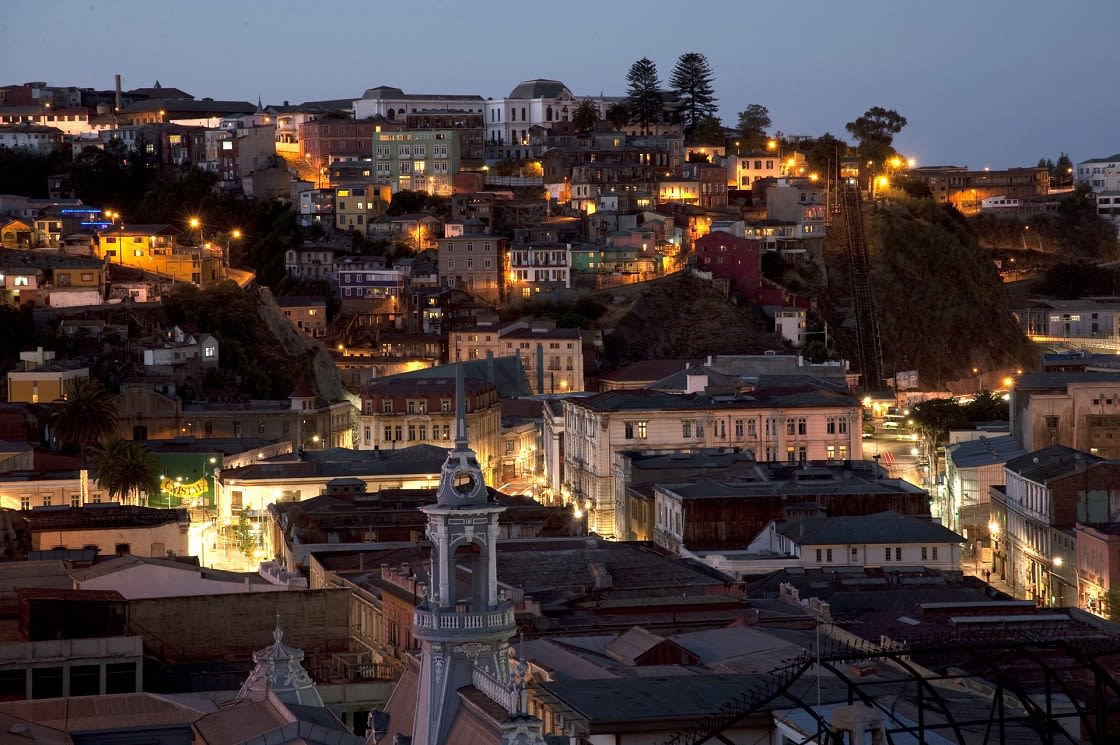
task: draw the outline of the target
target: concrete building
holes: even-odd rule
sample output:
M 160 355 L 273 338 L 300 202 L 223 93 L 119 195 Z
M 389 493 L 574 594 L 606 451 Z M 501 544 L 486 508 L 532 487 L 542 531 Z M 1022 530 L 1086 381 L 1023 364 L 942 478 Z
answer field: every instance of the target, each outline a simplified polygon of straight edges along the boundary
M 988 536 L 991 510 L 990 488 L 1005 483 L 1004 467 L 1008 461 L 1024 456 L 1027 452 L 1009 435 L 999 436 L 982 436 L 977 439 L 950 444 L 945 451 L 945 499 L 938 511 L 947 527 L 961 532 L 970 542 L 974 558 L 980 558 L 980 542 Z
M 438 238 L 438 272 L 441 286 L 463 290 L 489 303 L 497 305 L 504 303 L 507 297 L 507 268 L 509 239 L 495 235 L 466 234 L 458 236 Z
M 590 529 L 606 536 L 626 536 L 626 506 L 615 503 L 614 458 L 619 451 L 636 449 L 738 447 L 752 450 L 759 461 L 774 462 L 845 461 L 860 451 L 861 404 L 849 395 L 809 382 L 780 385 L 774 380 L 761 382 L 751 393 L 712 394 L 704 393 L 667 394 L 651 390 L 620 391 L 564 400 L 564 483 L 555 482 L 549 486 L 590 510 Z M 544 447 L 551 446 L 550 438 L 546 437 Z
M 1011 434 L 1026 451 L 1030 452 L 1054 445 L 1061 445 L 1104 458 L 1120 458 L 1120 371 L 1028 373 L 1016 376 L 1010 400 Z
M 528 378 L 532 392 L 539 394 L 548 394 L 584 391 L 584 364 L 582 336 L 578 328 L 557 328 L 555 321 L 544 319 L 534 319 L 505 325 L 489 322 L 449 332 L 449 354 L 451 362 L 513 356 L 519 358 Z
M 452 442 L 455 420 L 454 402 L 455 386 L 453 378 L 416 379 L 391 377 L 372 380 L 362 388 L 358 448 L 362 450 L 393 450 L 425 443 L 447 448 Z M 493 383 L 471 378 L 466 381 L 465 415 L 468 428 L 482 468 L 489 481 L 496 481 L 500 459 L 501 417 L 498 389 Z
M 327 327 L 326 299 L 316 296 L 305 296 L 283 295 L 276 298 L 277 303 L 284 315 L 299 329 L 310 337 L 318 339 L 325 336 Z
M 571 288 L 571 244 L 554 242 L 511 246 L 510 254 L 510 302 L 528 301 L 541 294 L 551 294 Z
M 33 508 L 27 515 L 32 538 L 32 550 L 95 548 L 100 556 L 117 556 L 133 554 L 149 557 L 186 556 L 191 554 L 188 540 L 189 518 L 185 509 L 160 509 L 103 502 L 74 507 L 69 504 Z
M 90 377 L 88 367 L 73 361 L 63 361 L 55 362 L 55 352 L 40 347 L 36 350 L 21 352 L 19 362 L 15 368 L 7 373 L 7 402 L 12 403 L 51 403 L 61 400 L 66 392 L 67 386 Z
M 378 132 L 373 135 L 374 183 L 380 186 L 388 186 L 392 194 L 403 190 L 422 191 L 432 195 L 450 196 L 452 192 L 452 177 L 458 172 L 460 164 L 460 131 L 452 129 Z
M 1065 446 L 1057 445 L 1040 449 L 1009 461 L 1005 467 L 1005 486 L 991 486 L 993 559 L 992 572 L 1008 583 L 1017 595 L 1049 605 L 1071 605 L 1077 598 L 1074 528 L 1078 523 L 1093 524 L 1110 521 L 1109 510 L 1120 505 L 1120 473 L 1114 463 Z
M 926 518 L 887 511 L 873 514 L 823 517 L 772 522 L 747 546 L 747 553 L 758 552 L 788 558 L 790 567 L 830 569 L 845 567 L 873 568 L 897 566 L 919 566 L 946 572 L 959 571 L 961 566 L 963 537 L 949 529 Z M 756 572 L 760 567 L 756 564 L 736 565 L 725 560 L 716 567 L 740 577 L 745 566 Z
M 653 486 L 653 541 L 675 554 L 689 556 L 704 552 L 737 550 L 747 546 L 775 522 L 793 523 L 827 517 L 854 518 L 881 512 L 928 518 L 928 493 L 904 480 L 882 478 L 878 467 L 866 461 L 841 464 L 809 464 L 791 467 L 778 464 L 759 464 L 753 473 L 741 470 L 735 474 L 743 480 L 730 483 L 708 479 L 682 483 L 658 483 Z M 843 556 L 836 560 L 843 563 L 854 557 Z M 875 561 L 867 555 L 860 560 Z

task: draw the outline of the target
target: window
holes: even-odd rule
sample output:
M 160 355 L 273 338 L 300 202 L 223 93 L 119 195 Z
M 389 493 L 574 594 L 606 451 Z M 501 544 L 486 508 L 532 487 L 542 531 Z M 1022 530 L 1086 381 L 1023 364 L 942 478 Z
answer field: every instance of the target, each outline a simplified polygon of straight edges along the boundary
M 692 436 L 692 425 L 691 421 L 682 421 L 682 437 L 688 438 Z
M 625 437 L 628 439 L 646 439 L 647 435 L 647 421 L 629 421 L 624 424 Z
M 832 562 L 833 560 L 833 549 L 829 548 L 830 549 L 826 549 L 826 561 L 828 562 Z
M 28 510 L 31 508 L 30 501 L 30 496 L 20 496 L 20 510 Z
M 448 413 L 452 411 L 452 401 L 449 399 L 441 399 L 440 404 L 440 410 L 444 413 Z
M 817 550 L 816 548 L 816 560 L 819 564 L 822 560 L 822 549 L 818 548 Z
M 891 551 L 890 547 L 885 547 L 884 550 L 884 561 L 890 561 L 891 559 Z
M 932 560 L 937 561 L 938 559 L 938 547 L 935 546 L 931 548 Z
M 393 403 L 391 399 L 383 399 L 382 404 L 382 413 L 392 413 L 393 409 Z
M 902 547 L 895 547 L 895 561 L 902 561 Z
M 797 435 L 807 435 L 807 422 L 806 418 L 802 417 L 797 419 Z
M 922 548 L 921 546 L 921 556 L 922 560 L 927 560 L 928 556 L 927 557 L 928 551 L 927 547 L 923 546 Z
M 796 432 L 796 423 L 794 418 L 788 418 L 786 424 L 786 431 L 787 435 L 794 435 Z

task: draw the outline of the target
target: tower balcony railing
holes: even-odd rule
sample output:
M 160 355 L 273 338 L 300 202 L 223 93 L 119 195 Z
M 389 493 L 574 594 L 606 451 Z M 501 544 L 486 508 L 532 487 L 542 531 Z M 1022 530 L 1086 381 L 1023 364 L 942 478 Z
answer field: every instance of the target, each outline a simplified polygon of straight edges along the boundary
M 512 605 L 504 604 L 494 609 L 478 612 L 459 609 L 416 609 L 414 615 L 414 626 L 415 630 L 452 631 L 480 631 L 495 630 L 515 626 L 515 613 Z

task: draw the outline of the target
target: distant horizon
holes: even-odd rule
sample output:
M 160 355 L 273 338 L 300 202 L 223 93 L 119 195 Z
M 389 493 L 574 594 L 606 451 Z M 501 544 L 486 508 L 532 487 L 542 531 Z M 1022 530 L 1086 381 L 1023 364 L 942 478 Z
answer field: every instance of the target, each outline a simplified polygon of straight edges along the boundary
M 74 0 L 14 0 L 0 19 L 0 69 L 4 85 L 32 82 L 110 90 L 118 73 L 126 90 L 161 84 L 203 98 L 278 104 L 358 98 L 369 88 L 388 84 L 409 93 L 505 97 L 520 81 L 541 78 L 561 81 L 577 96 L 625 96 L 628 66 L 645 55 L 654 60 L 664 88 L 680 54 L 702 52 L 711 65 L 723 125 L 736 127 L 738 112 L 755 103 L 769 108 L 775 132 L 816 137 L 826 132 L 851 143 L 844 125 L 875 105 L 898 111 L 909 123 L 895 138 L 895 148 L 922 165 L 955 165 L 976 170 L 1034 166 L 1065 151 L 1076 162 L 1120 152 L 1120 100 L 1097 82 L 1114 67 L 1112 32 L 1120 26 L 1120 3 L 1086 2 L 1063 7 L 1041 0 L 992 0 L 967 6 L 967 14 L 950 8 L 877 0 L 840 4 L 811 0 L 792 8 L 748 5 L 732 0 L 713 0 L 700 15 L 677 22 L 661 13 L 576 0 L 549 8 L 497 0 L 483 10 L 440 0 L 381 6 L 354 0 L 325 0 L 311 12 L 295 0 L 280 0 L 264 5 L 197 0 L 188 8 L 160 0 L 120 0 L 100 5 Z M 50 31 L 50 54 L 45 54 L 43 33 L 27 33 L 27 29 Z

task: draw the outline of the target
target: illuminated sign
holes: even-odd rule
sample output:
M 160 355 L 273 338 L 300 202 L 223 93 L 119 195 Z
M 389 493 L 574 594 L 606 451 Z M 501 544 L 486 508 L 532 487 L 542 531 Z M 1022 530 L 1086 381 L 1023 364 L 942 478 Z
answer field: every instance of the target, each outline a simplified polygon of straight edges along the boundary
M 173 496 L 181 500 L 186 500 L 198 498 L 203 496 L 209 491 L 209 483 L 205 477 L 190 483 L 183 483 L 172 479 L 166 478 L 161 482 L 161 491 L 166 492 L 169 496 Z

